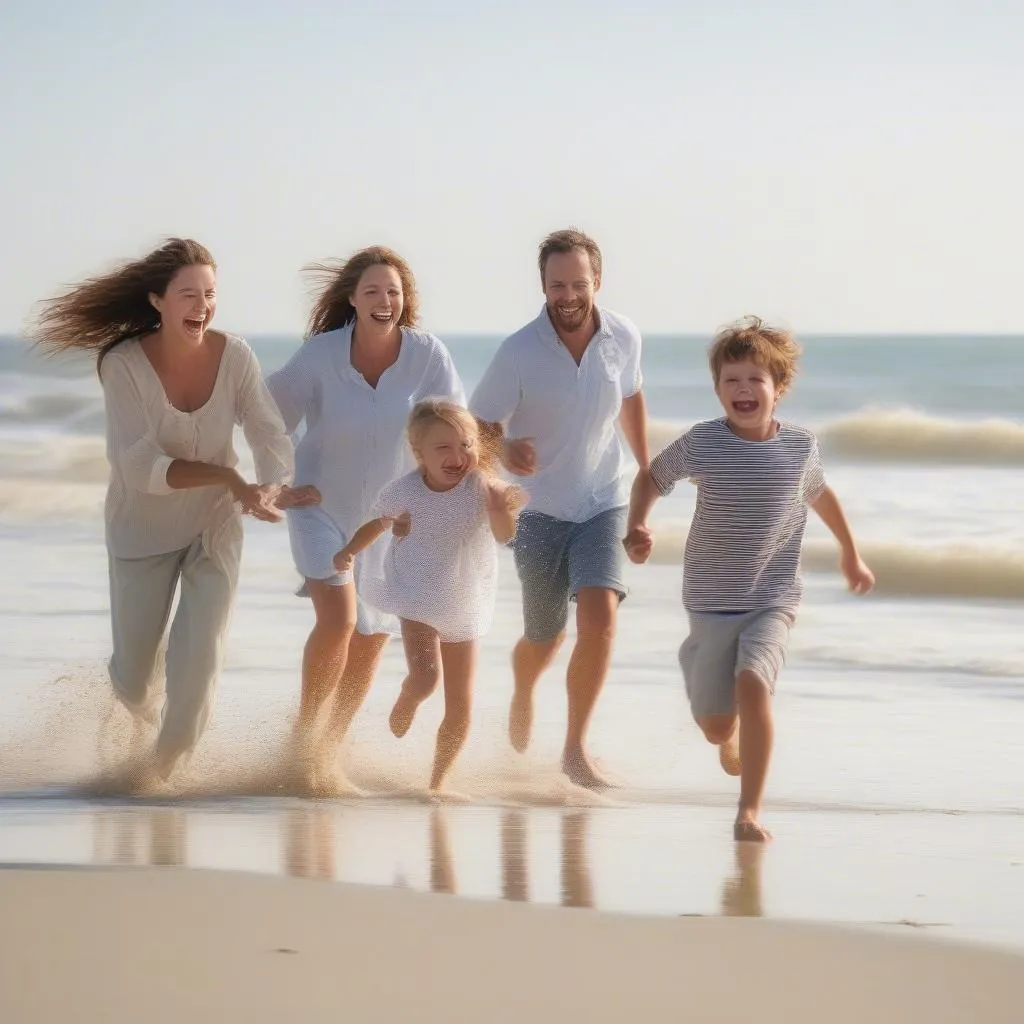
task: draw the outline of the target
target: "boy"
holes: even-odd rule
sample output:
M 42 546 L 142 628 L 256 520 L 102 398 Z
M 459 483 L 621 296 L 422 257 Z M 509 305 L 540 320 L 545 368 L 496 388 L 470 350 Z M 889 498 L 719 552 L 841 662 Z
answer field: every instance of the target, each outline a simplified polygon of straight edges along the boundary
M 764 842 L 772 838 L 760 821 L 762 797 L 773 743 L 771 701 L 802 592 L 798 561 L 809 505 L 838 540 L 841 550 L 840 567 L 852 591 L 863 595 L 874 585 L 873 575 L 860 557 L 839 501 L 825 482 L 817 442 L 809 430 L 775 420 L 775 407 L 793 380 L 800 349 L 792 335 L 751 316 L 721 331 L 709 352 L 710 371 L 726 416 L 694 425 L 637 474 L 632 490 L 624 545 L 631 560 L 640 564 L 648 559 L 654 542 L 646 520 L 657 498 L 668 494 L 679 479 L 690 478 L 697 484 L 697 505 L 685 549 L 683 595 L 691 630 L 678 652 L 693 715 L 708 741 L 718 746 L 723 770 L 740 778 L 740 797 L 733 837 L 738 841 Z

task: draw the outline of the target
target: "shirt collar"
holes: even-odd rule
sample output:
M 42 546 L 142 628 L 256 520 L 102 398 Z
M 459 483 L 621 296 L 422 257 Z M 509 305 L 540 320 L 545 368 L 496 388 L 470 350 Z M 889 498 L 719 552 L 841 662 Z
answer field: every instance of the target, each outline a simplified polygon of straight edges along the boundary
M 543 305 L 535 322 L 539 336 L 546 343 L 557 348 L 562 347 L 562 343 L 552 323 L 546 305 Z M 592 339 L 599 341 L 613 336 L 607 315 L 600 306 L 595 305 L 595 310 L 599 324 Z

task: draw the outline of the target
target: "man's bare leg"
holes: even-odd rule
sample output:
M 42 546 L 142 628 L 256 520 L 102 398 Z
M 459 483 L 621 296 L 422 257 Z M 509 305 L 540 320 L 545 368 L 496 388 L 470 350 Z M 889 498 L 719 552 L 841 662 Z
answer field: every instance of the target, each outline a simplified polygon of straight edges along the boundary
M 530 741 L 533 719 L 533 694 L 537 681 L 554 659 L 565 637 L 564 631 L 549 641 L 532 641 L 524 637 L 519 640 L 514 649 L 512 659 L 515 688 L 510 707 L 509 720 L 509 739 L 515 750 L 521 753 L 527 749 Z
M 773 746 L 774 730 L 770 690 L 766 683 L 750 670 L 743 670 L 736 677 L 736 697 L 740 720 L 739 737 L 739 750 L 741 765 L 741 787 L 739 807 L 734 829 L 734 838 L 738 841 L 765 842 L 771 839 L 771 833 L 760 823 L 762 800 Z
M 568 724 L 562 762 L 562 769 L 574 784 L 593 789 L 604 788 L 609 784 L 597 774 L 587 757 L 584 748 L 587 731 L 597 699 L 602 689 L 610 666 L 619 596 L 614 590 L 594 587 L 581 589 L 577 594 L 577 640 L 569 663 L 567 675 L 568 705 Z

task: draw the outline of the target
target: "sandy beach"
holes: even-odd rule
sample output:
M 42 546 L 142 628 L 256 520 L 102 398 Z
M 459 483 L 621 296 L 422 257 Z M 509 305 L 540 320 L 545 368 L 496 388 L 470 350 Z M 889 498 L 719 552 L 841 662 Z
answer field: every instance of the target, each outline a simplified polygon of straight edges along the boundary
M 408 891 L 181 869 L 11 870 L 0 875 L 0 1017 L 9 1024 L 66 1020 L 108 1022 L 211 1020 L 258 1022 L 355 1020 L 360 1021 L 654 1021 L 875 1022 L 1018 1022 L 1024 990 L 1024 961 L 1012 953 L 814 925 L 744 919 L 644 918 L 503 903 L 476 902 Z

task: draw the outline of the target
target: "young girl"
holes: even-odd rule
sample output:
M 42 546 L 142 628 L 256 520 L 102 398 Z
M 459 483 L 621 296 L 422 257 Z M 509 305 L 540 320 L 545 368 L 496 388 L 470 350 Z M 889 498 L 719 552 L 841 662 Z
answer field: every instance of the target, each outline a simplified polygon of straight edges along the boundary
M 390 728 L 397 738 L 406 735 L 417 709 L 443 679 L 446 711 L 438 733 L 430 790 L 439 791 L 466 738 L 470 721 L 471 695 L 478 639 L 487 632 L 493 615 L 497 569 L 497 543 L 511 540 L 524 496 L 520 488 L 507 485 L 494 475 L 495 453 L 480 450 L 478 423 L 468 411 L 451 401 L 432 399 L 416 404 L 408 422 L 408 438 L 419 468 L 384 487 L 374 507 L 374 518 L 360 528 L 334 558 L 339 573 L 349 570 L 355 557 L 394 526 L 381 573 L 364 580 L 363 599 L 370 605 L 399 617 L 409 670 L 390 716 Z

